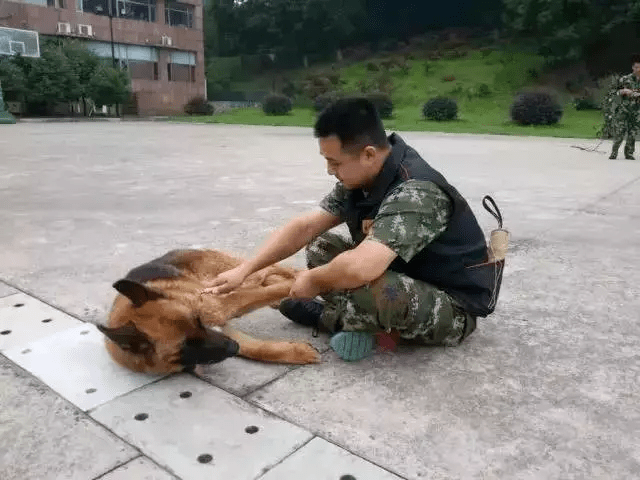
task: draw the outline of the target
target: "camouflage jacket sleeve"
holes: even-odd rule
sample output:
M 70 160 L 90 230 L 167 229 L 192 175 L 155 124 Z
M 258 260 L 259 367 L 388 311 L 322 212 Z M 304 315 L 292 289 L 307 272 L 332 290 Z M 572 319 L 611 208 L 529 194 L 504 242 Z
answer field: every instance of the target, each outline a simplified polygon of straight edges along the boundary
M 347 189 L 339 182 L 337 182 L 332 191 L 327 195 L 323 199 L 320 203 L 320 207 L 331 214 L 343 218 L 346 207 L 347 195 Z
M 397 187 L 383 202 L 376 216 L 366 239 L 377 241 L 385 245 L 395 252 L 399 257 L 408 262 L 446 229 L 452 212 L 452 203 L 448 196 L 432 182 L 415 180 L 409 180 Z

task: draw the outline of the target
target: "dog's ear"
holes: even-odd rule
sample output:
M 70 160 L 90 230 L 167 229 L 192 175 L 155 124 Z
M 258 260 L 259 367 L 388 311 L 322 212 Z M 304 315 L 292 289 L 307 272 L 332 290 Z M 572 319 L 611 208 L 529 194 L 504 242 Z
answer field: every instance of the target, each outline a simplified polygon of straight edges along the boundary
M 164 297 L 162 292 L 146 286 L 143 284 L 127 279 L 121 279 L 114 283 L 113 286 L 117 291 L 128 298 L 132 302 L 135 307 L 140 307 L 148 301 Z
M 153 350 L 153 346 L 148 337 L 131 323 L 130 323 L 121 327 L 114 328 L 110 328 L 99 325 L 96 326 L 100 331 L 123 350 L 136 354 L 144 354 Z

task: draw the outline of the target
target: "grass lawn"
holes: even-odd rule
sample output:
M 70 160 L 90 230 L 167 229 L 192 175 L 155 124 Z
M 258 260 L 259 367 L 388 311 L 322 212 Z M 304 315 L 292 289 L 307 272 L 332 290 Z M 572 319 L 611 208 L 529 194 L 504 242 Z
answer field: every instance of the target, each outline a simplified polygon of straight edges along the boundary
M 558 124 L 551 126 L 520 126 L 512 123 L 509 118 L 509 109 L 515 93 L 522 88 L 535 84 L 536 72 L 541 70 L 543 59 L 539 56 L 523 52 L 494 51 L 487 55 L 476 50 L 465 57 L 456 59 L 431 61 L 419 60 L 409 60 L 410 70 L 404 73 L 399 70 L 392 70 L 394 111 L 393 118 L 384 120 L 387 130 L 544 136 L 551 137 L 595 138 L 602 121 L 602 113 L 598 111 L 575 111 L 569 95 L 560 94 L 559 98 L 564 107 L 563 117 Z M 312 127 L 316 114 L 312 109 L 297 106 L 286 116 L 267 116 L 259 109 L 253 108 L 241 109 L 206 117 L 172 117 L 172 121 L 199 123 L 214 123 Z M 422 107 L 427 100 L 436 96 L 446 96 L 457 99 L 459 119 L 447 122 L 428 121 L 423 118 Z M 358 92 L 358 82 L 370 80 L 381 73 L 368 71 L 367 64 L 375 59 L 340 68 L 341 91 L 346 92 Z M 310 73 L 321 74 L 319 69 L 293 71 L 288 77 L 299 81 Z M 490 88 L 490 96 L 483 98 L 471 94 L 482 82 Z M 443 77 L 453 75 L 456 80 L 444 82 Z
M 509 121 L 504 108 L 489 104 L 486 108 L 461 113 L 458 120 L 447 122 L 426 121 L 421 117 L 420 106 L 398 108 L 391 119 L 384 120 L 386 129 L 396 131 L 423 131 L 457 133 L 495 134 L 576 138 L 596 138 L 596 133 L 602 121 L 602 114 L 597 111 L 577 111 L 571 106 L 567 108 L 559 124 L 551 126 L 518 126 Z M 267 116 L 258 108 L 237 110 L 208 117 L 171 117 L 171 121 L 191 123 L 208 123 L 312 127 L 315 119 L 315 112 L 309 109 L 294 108 L 290 114 L 283 116 Z

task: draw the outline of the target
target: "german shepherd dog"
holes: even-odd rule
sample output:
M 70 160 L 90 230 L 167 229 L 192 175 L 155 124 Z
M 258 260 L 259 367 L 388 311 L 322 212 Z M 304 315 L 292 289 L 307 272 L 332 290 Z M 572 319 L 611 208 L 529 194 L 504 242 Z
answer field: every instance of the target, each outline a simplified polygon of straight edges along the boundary
M 118 292 L 110 313 L 107 326 L 97 326 L 106 336 L 106 348 L 114 361 L 134 371 L 150 373 L 168 373 L 182 371 L 192 371 L 199 365 L 215 363 L 236 355 L 260 361 L 293 364 L 315 363 L 319 361 L 319 353 L 309 343 L 258 340 L 231 328 L 227 323 L 232 319 L 264 306 L 276 307 L 279 301 L 288 295 L 295 277 L 295 270 L 279 265 L 268 267 L 249 276 L 239 288 L 227 294 L 203 294 L 204 282 L 240 264 L 241 260 L 216 250 L 175 250 L 131 270 L 126 276 L 112 285 Z

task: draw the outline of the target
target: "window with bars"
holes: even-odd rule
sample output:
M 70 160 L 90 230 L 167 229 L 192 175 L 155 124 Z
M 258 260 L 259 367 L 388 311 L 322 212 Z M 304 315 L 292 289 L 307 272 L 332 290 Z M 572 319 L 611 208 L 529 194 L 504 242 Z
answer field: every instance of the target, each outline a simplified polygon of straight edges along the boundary
M 174 2 L 168 2 L 165 7 L 165 24 L 172 26 L 181 26 L 189 28 L 193 28 L 193 6 Z
M 113 17 L 150 22 L 156 22 L 156 0 L 77 0 L 77 10 L 88 13 L 107 16 L 111 15 Z M 62 0 L 46 0 L 49 1 L 64 1 Z

